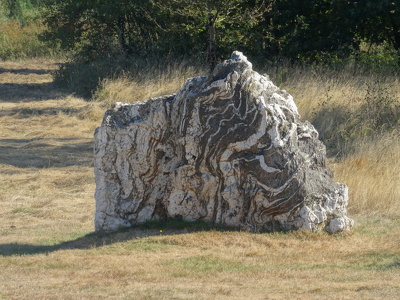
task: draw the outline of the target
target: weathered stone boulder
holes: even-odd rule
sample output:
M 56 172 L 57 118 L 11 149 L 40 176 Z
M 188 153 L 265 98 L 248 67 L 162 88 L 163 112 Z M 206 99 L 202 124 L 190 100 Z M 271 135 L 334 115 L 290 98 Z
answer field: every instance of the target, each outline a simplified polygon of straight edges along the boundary
M 96 204 L 95 229 L 108 231 L 151 220 L 177 219 L 188 220 L 201 220 L 225 226 L 254 230 L 266 230 L 280 228 L 286 230 L 301 228 L 316 231 L 324 229 L 331 233 L 349 230 L 354 222 L 345 215 L 348 199 L 347 186 L 333 181 L 331 171 L 326 165 L 325 147 L 318 139 L 318 133 L 310 123 L 301 121 L 295 104 L 291 95 L 275 86 L 269 79 L 252 70 L 252 65 L 242 53 L 235 51 L 230 59 L 218 65 L 210 76 L 188 79 L 178 94 L 156 98 L 133 104 L 117 103 L 113 109 L 106 112 L 102 125 L 95 131 L 95 148 Z

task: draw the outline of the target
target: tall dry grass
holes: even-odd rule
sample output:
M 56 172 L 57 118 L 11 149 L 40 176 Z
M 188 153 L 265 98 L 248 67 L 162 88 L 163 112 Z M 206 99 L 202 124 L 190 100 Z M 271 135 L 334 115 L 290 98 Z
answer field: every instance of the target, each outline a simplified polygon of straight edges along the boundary
M 94 118 L 87 117 L 87 110 L 92 114 L 96 112 L 91 110 L 88 103 L 82 99 L 66 94 L 56 89 L 52 82 L 52 72 L 58 67 L 53 60 L 40 58 L 40 60 L 20 60 L 0 62 L 0 220 L 0 243 L 11 243 L 19 241 L 22 232 L 26 243 L 31 243 L 40 239 L 54 239 L 49 232 L 57 236 L 63 236 L 65 226 L 77 231 L 88 230 L 92 227 L 92 217 L 90 213 L 94 210 L 92 203 L 94 185 L 92 166 L 92 154 L 93 132 L 101 119 L 101 112 Z
M 204 67 L 187 65 L 180 63 L 173 63 L 171 64 L 166 64 L 166 68 L 155 67 L 154 69 L 149 68 L 133 75 L 129 72 L 115 78 L 106 78 L 102 80 L 99 86 L 93 95 L 95 101 L 104 105 L 109 106 L 116 102 L 131 103 L 162 95 L 167 95 L 175 93 L 180 89 L 188 78 L 199 76 L 206 74 L 206 70 Z
M 396 134 L 386 134 L 366 140 L 357 141 L 355 145 L 356 151 L 355 153 L 343 159 L 337 161 L 332 164 L 335 177 L 338 181 L 346 183 L 349 187 L 349 209 L 351 214 L 367 215 L 388 216 L 394 217 L 399 216 L 400 208 L 400 138 L 397 132 Z

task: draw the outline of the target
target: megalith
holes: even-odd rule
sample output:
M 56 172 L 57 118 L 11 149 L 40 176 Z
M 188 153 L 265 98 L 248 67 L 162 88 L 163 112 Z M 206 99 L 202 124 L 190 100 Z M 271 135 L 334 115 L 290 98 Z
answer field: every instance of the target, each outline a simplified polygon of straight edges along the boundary
M 318 133 L 311 123 L 301 120 L 292 96 L 272 83 L 268 78 L 253 71 L 252 65 L 242 53 L 234 51 L 230 59 L 218 65 L 209 76 L 188 79 L 176 94 L 154 98 L 132 104 L 116 103 L 114 107 L 106 112 L 102 124 L 95 132 L 94 164 L 96 185 L 95 197 L 96 201 L 95 230 L 110 231 L 152 220 L 179 219 L 189 221 L 201 220 L 223 226 L 254 231 L 280 229 L 287 230 L 304 229 L 314 231 L 325 230 L 331 233 L 346 231 L 352 228 L 354 221 L 347 217 L 348 190 L 346 185 L 335 182 L 326 162 L 325 146 L 318 138 Z

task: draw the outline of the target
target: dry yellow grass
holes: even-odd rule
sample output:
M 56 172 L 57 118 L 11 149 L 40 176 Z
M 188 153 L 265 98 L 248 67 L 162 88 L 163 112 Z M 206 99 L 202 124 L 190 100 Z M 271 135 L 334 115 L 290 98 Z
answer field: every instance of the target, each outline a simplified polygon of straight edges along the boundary
M 351 213 L 386 216 L 398 216 L 400 211 L 400 137 L 393 134 L 387 135 L 367 141 L 361 141 L 357 143 L 357 153 L 339 162 L 333 164 L 333 170 L 338 181 L 345 182 L 349 187 L 349 196 L 351 200 L 349 207 Z
M 115 82 L 105 81 L 102 86 L 109 91 L 99 91 L 102 103 L 88 102 L 57 90 L 52 84 L 49 72 L 56 67 L 53 62 L 25 62 L 0 62 L 0 299 L 396 299 L 400 297 L 400 221 L 398 176 L 399 172 L 399 139 L 389 135 L 381 138 L 358 142 L 358 150 L 343 160 L 331 160 L 337 179 L 349 185 L 351 215 L 356 221 L 356 228 L 349 234 L 334 236 L 304 232 L 265 234 L 253 234 L 241 232 L 195 231 L 190 227 L 178 229 L 160 224 L 151 229 L 141 228 L 106 235 L 93 233 L 94 193 L 94 179 L 92 163 L 93 129 L 99 125 L 105 108 L 114 96 L 116 101 L 129 102 L 176 91 L 183 82 L 183 77 L 173 78 L 165 91 L 157 88 L 162 86 L 157 82 L 131 84 L 126 78 Z M 300 76 L 303 83 L 302 88 L 286 87 L 297 99 L 303 116 L 311 116 L 318 106 L 320 93 L 315 82 Z M 330 89 L 341 96 L 344 91 Z M 170 78 L 166 75 L 162 82 L 169 82 Z M 317 100 L 308 102 L 307 97 Z M 339 97 L 334 101 L 344 101 Z
M 179 90 L 187 79 L 192 77 L 204 75 L 205 70 L 200 68 L 190 67 L 177 64 L 168 65 L 168 69 L 161 72 L 156 72 L 149 70 L 149 74 L 140 74 L 135 78 L 128 74 L 114 79 L 109 78 L 102 81 L 98 89 L 94 94 L 95 101 L 104 104 L 102 105 L 110 106 L 116 102 L 131 103 L 162 95 L 167 95 L 175 93 Z
M 399 250 L 399 230 L 395 220 L 381 220 L 373 219 L 373 227 L 376 235 L 370 233 L 371 229 L 359 228 L 355 234 L 338 237 L 300 232 L 287 234 L 257 235 L 246 233 L 212 231 L 192 233 L 179 232 L 166 229 L 162 234 L 157 230 L 141 231 L 133 230 L 102 241 L 110 244 L 96 247 L 96 238 L 88 236 L 81 238 L 80 244 L 64 245 L 78 248 L 70 250 L 55 246 L 36 248 L 19 245 L 21 256 L 17 255 L 2 258 L 2 285 L 5 298 L 18 299 L 91 299 L 99 298 L 128 299 L 311 299 L 396 299 L 400 293 Z
M 93 221 L 87 209 L 93 210 L 93 205 L 87 206 L 92 202 L 94 185 L 92 167 L 92 137 L 94 128 L 98 125 L 98 120 L 83 119 L 79 116 L 90 106 L 83 100 L 64 94 L 53 87 L 51 72 L 58 67 L 53 62 L 44 60 L 3 62 L 0 65 L 0 199 L 1 206 L 0 217 L 2 221 L 0 226 L 1 236 L 1 242 L 16 242 L 21 241 L 19 234 L 22 230 L 25 242 L 29 243 L 46 238 L 48 231 L 60 234 L 64 231 L 63 226 L 76 230 L 90 230 Z

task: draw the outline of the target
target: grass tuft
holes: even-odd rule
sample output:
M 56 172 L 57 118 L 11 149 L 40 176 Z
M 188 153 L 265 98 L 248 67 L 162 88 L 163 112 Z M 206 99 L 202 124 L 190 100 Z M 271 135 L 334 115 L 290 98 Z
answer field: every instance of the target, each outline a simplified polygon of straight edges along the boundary
M 19 207 L 20 208 L 16 208 L 12 210 L 12 213 L 16 214 L 20 214 L 20 213 L 24 214 L 28 214 L 37 213 L 38 211 L 38 210 L 33 208 L 29 208 Z

